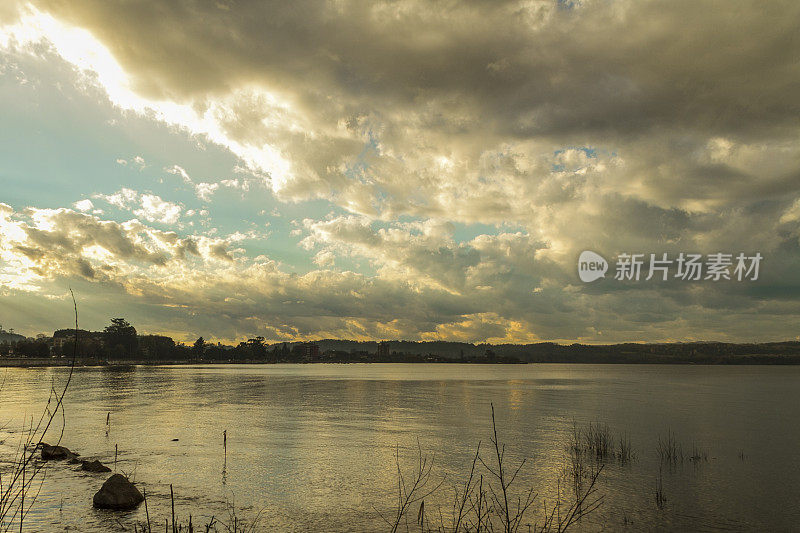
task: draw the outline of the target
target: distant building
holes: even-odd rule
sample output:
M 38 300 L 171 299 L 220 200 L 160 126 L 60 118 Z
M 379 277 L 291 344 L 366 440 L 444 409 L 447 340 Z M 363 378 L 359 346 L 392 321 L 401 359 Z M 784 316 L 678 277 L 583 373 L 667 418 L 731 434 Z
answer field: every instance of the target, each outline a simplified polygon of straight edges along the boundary
M 292 350 L 293 355 L 302 359 L 312 359 L 320 357 L 320 349 L 318 344 L 312 343 L 304 343 L 293 346 L 295 347 Z
M 381 341 L 378 346 L 377 353 L 377 358 L 388 358 L 390 354 L 390 347 L 388 341 Z

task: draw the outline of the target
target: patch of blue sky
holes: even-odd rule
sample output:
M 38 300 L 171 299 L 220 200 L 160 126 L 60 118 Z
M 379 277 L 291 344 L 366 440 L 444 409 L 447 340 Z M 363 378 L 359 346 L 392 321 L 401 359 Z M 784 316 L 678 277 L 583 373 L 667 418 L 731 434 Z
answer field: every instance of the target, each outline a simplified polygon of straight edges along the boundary
M 69 207 L 76 201 L 89 198 L 102 213 L 102 218 L 121 222 L 136 217 L 129 209 L 121 209 L 92 196 L 96 194 L 111 195 L 123 188 L 158 195 L 162 200 L 182 205 L 180 224 L 147 223 L 162 229 L 173 230 L 182 235 L 206 233 L 214 229 L 219 236 L 252 231 L 256 238 L 246 238 L 238 244 L 249 256 L 266 255 L 285 264 L 290 271 L 307 271 L 317 267 L 312 262 L 313 254 L 296 246 L 302 236 L 292 235 L 292 220 L 322 217 L 332 209 L 330 202 L 319 200 L 296 203 L 283 203 L 274 198 L 265 182 L 233 171 L 241 162 L 229 151 L 179 129 L 131 112 L 123 112 L 112 105 L 101 91 L 90 88 L 78 89 L 78 73 L 55 56 L 43 60 L 26 56 L 4 57 L 0 83 L 0 200 L 18 210 L 28 206 L 43 208 Z M 165 171 L 175 165 L 183 167 L 194 183 L 217 183 L 223 180 L 250 178 L 250 190 L 220 186 L 207 200 L 197 197 L 194 185 L 185 183 L 182 177 Z M 135 157 L 143 158 L 144 166 L 135 162 Z M 208 215 L 198 214 L 205 209 Z
M 302 228 L 302 220 L 308 218 L 319 219 L 332 210 L 328 201 L 318 200 L 295 203 L 279 203 L 264 188 L 247 192 L 228 190 L 215 194 L 215 202 L 209 208 L 209 216 L 221 233 L 229 234 L 238 231 L 245 233 L 252 229 L 257 234 L 262 234 L 263 238 L 247 238 L 237 243 L 237 247 L 245 249 L 249 257 L 264 255 L 274 260 L 281 262 L 285 270 L 300 273 L 307 272 L 318 268 L 313 262 L 314 250 L 309 251 L 299 246 L 299 242 L 306 236 L 305 230 L 298 234 L 294 231 Z M 232 199 L 227 196 L 239 194 L 238 198 Z
M 598 155 L 598 153 L 605 153 L 602 151 L 600 152 L 595 148 L 583 146 L 570 146 L 554 151 L 554 156 L 557 157 L 562 154 L 568 150 L 578 150 L 583 152 L 589 158 L 596 158 Z M 576 169 L 570 169 L 566 168 L 563 164 L 553 164 L 551 167 L 551 171 L 556 172 L 570 171 Z
M 584 146 L 570 146 L 554 151 L 554 155 L 558 156 L 568 150 L 577 150 L 581 151 L 585 153 L 587 157 L 593 158 L 597 157 L 598 152 L 596 148 Z
M 173 192 L 181 190 L 180 178 L 164 173 L 163 168 L 178 164 L 188 169 L 203 168 L 204 174 L 228 178 L 237 160 L 227 151 L 212 145 L 199 146 L 198 139 L 156 121 L 117 109 L 98 90 L 76 90 L 77 74 L 62 62 L 49 57 L 46 61 L 24 56 L 15 59 L 16 66 L 12 72 L 8 67 L 0 77 L 0 178 L 3 182 L 1 200 L 17 208 L 29 205 L 40 207 L 65 207 L 94 193 L 111 194 L 123 187 L 150 191 L 174 202 L 189 199 L 171 197 Z M 134 164 L 120 165 L 117 160 L 131 160 L 138 155 L 145 160 L 145 168 Z
M 481 235 L 491 235 L 493 236 L 508 231 L 508 229 L 505 224 L 499 225 L 480 223 L 474 223 L 470 224 L 462 223 L 454 223 L 454 227 L 453 238 L 456 243 L 461 243 L 468 242 Z
M 580 6 L 582 1 L 578 0 L 557 0 L 558 9 L 568 11 Z
M 370 260 L 363 257 L 340 254 L 335 257 L 335 265 L 321 267 L 317 266 L 316 268 L 327 269 L 334 269 L 334 270 L 351 272 L 368 277 L 374 276 L 376 272 L 376 268 L 372 265 Z
M 369 169 L 369 160 L 371 156 L 377 156 L 379 153 L 379 141 L 372 131 L 368 131 L 368 139 L 362 149 L 351 162 L 346 165 L 345 175 L 352 179 L 358 179 L 361 181 L 367 181 L 366 175 Z

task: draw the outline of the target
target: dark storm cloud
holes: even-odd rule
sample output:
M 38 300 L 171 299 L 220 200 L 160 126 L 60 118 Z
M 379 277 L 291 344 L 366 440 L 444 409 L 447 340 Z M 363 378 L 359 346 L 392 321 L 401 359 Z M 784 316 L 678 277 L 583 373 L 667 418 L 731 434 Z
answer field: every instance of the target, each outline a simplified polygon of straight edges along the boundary
M 328 95 L 353 109 L 418 107 L 432 104 L 430 118 L 449 106 L 505 135 L 521 136 L 586 134 L 598 131 L 607 134 L 635 134 L 651 128 L 690 127 L 717 134 L 738 133 L 748 137 L 766 130 L 795 127 L 800 95 L 796 64 L 800 42 L 795 36 L 800 7 L 796 2 L 693 2 L 687 1 L 585 2 L 571 10 L 559 10 L 554 2 L 303 1 L 287 2 L 237 1 L 224 6 L 217 1 L 131 2 L 96 0 L 42 0 L 36 5 L 97 35 L 134 78 L 141 93 L 180 100 L 227 92 L 243 84 L 258 82 L 280 88 L 312 107 L 329 108 Z M 458 120 L 444 112 L 439 117 L 439 128 Z
M 129 292 L 156 303 L 182 302 L 199 318 L 207 301 L 216 302 L 226 316 L 225 336 L 268 330 L 278 337 L 313 335 L 383 337 L 533 340 L 538 338 L 603 340 L 750 337 L 788 334 L 799 307 L 787 295 L 796 292 L 800 211 L 800 73 L 799 2 L 586 0 L 566 10 L 548 1 L 192 1 L 35 0 L 36 8 L 88 31 L 109 48 L 140 97 L 186 104 L 218 127 L 221 139 L 283 200 L 325 198 L 346 214 L 302 222 L 303 243 L 321 269 L 298 277 L 274 265 L 239 260 L 224 243 L 158 235 L 168 251 L 131 242 L 128 230 L 70 213 L 61 214 L 70 236 L 31 225 L 16 251 L 37 264 L 57 251 L 80 261 L 88 245 L 84 233 L 119 260 L 152 264 L 119 280 Z M 580 285 L 575 276 L 575 259 L 586 248 L 611 256 L 624 252 L 762 252 L 766 258 L 763 284 Z M 153 273 L 161 257 L 180 265 L 200 256 L 215 267 L 180 271 L 169 279 Z M 457 241 L 452 222 L 498 225 L 496 233 Z M 375 272 L 370 277 L 336 269 L 341 258 L 366 260 Z M 97 278 L 98 268 L 77 262 L 63 268 Z

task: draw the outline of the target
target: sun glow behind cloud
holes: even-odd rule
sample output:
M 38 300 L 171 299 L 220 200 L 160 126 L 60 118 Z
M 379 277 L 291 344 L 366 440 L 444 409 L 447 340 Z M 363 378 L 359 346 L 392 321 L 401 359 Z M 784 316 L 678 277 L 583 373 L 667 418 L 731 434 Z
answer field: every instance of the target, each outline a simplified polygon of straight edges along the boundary
M 226 134 L 218 119 L 226 114 L 230 105 L 244 97 L 264 102 L 277 113 L 285 117 L 293 114 L 289 104 L 263 88 L 258 86 L 242 87 L 227 97 L 216 101 L 207 99 L 202 102 L 203 106 L 195 106 L 194 102 L 180 103 L 167 100 L 154 100 L 142 97 L 133 90 L 130 78 L 108 49 L 87 30 L 68 25 L 30 5 L 16 23 L 0 27 L 0 47 L 7 48 L 13 47 L 34 54 L 40 46 L 50 47 L 63 59 L 85 74 L 87 82 L 98 85 L 107 95 L 110 102 L 119 108 L 178 127 L 226 148 L 242 159 L 249 169 L 258 175 L 266 175 L 274 188 L 278 191 L 291 178 L 293 171 L 291 162 L 283 156 L 279 149 L 268 144 L 253 146 L 238 142 Z M 301 127 L 293 122 L 289 127 L 296 132 Z M 205 107 L 205 111 L 198 112 L 199 107 Z

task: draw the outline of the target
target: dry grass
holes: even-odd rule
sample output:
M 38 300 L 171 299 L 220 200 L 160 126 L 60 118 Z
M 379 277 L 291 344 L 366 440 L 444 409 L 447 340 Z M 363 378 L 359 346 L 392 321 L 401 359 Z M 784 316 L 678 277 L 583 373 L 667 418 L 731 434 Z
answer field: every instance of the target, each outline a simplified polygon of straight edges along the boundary
M 635 454 L 631 442 L 630 437 L 628 433 L 618 435 L 617 446 L 615 453 L 615 455 L 618 461 L 622 464 L 626 464 L 635 459 Z
M 13 460 L 0 470 L 0 532 L 4 533 L 17 529 L 22 533 L 25 520 L 37 498 L 45 477 L 46 462 L 34 460 L 44 441 L 48 435 L 56 419 L 61 418 L 61 430 L 55 444 L 59 444 L 63 435 L 65 420 L 63 401 L 72 379 L 77 354 L 78 338 L 78 316 L 76 300 L 70 288 L 73 303 L 75 322 L 75 336 L 72 360 L 67 378 L 62 387 L 56 387 L 55 381 L 51 385 L 48 400 L 38 419 L 23 423 L 21 434 Z
M 668 430 L 667 435 L 659 435 L 657 443 L 657 452 L 661 462 L 673 464 L 684 461 L 683 448 L 672 431 Z
M 425 533 L 473 533 L 501 531 L 507 533 L 526 531 L 541 533 L 565 533 L 584 517 L 594 512 L 601 506 L 603 498 L 597 495 L 597 483 L 604 465 L 586 471 L 579 488 L 568 496 L 561 491 L 561 480 L 558 480 L 555 500 L 549 506 L 547 501 L 542 502 L 541 513 L 533 513 L 533 506 L 539 497 L 533 487 L 518 489 L 518 477 L 527 463 L 524 459 L 514 466 L 510 465 L 506 453 L 506 447 L 499 438 L 493 405 L 489 452 L 483 452 L 479 442 L 464 481 L 453 486 L 451 509 L 447 518 L 441 509 L 431 512 L 425 505 L 425 500 L 442 488 L 443 483 L 433 481 L 432 472 L 433 461 L 424 459 L 424 455 L 419 447 L 417 465 L 410 474 L 404 474 L 398 465 L 398 483 L 396 489 L 396 504 L 390 513 L 380 514 L 391 531 L 419 531 Z
M 659 471 L 658 476 L 656 480 L 655 497 L 656 506 L 660 511 L 664 508 L 667 500 L 663 488 L 663 481 L 662 468 L 663 467 L 659 466 Z
M 704 449 L 699 447 L 697 444 L 693 443 L 692 446 L 692 450 L 689 460 L 696 465 L 702 462 L 708 462 L 708 452 Z
M 257 513 L 252 519 L 244 519 L 232 501 L 225 501 L 225 507 L 226 517 L 219 517 L 213 516 L 207 521 L 196 524 L 191 514 L 183 521 L 176 517 L 174 506 L 174 493 L 170 485 L 171 518 L 164 518 L 164 522 L 155 519 L 151 520 L 146 491 L 144 493 L 145 498 L 144 503 L 146 514 L 146 521 L 134 523 L 133 528 L 133 533 L 152 533 L 155 527 L 155 532 L 160 532 L 162 524 L 166 533 L 255 533 L 262 530 L 260 526 L 261 512 Z
M 584 432 L 585 445 L 585 449 L 598 460 L 602 460 L 610 456 L 613 446 L 613 441 L 611 432 L 609 428 L 606 424 L 594 423 L 590 422 Z

